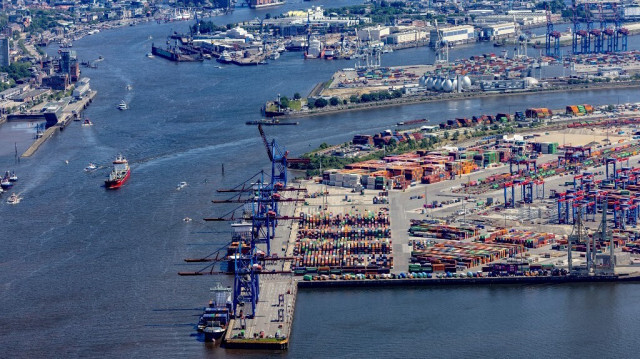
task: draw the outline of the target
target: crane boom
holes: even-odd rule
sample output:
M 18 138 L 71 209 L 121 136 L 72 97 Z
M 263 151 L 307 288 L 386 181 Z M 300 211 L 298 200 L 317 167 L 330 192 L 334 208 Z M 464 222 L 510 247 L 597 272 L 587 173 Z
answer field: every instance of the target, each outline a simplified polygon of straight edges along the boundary
M 267 152 L 269 158 L 272 163 L 273 161 L 273 155 L 272 151 L 261 124 L 258 124 L 258 128 L 260 135 L 262 139 Z

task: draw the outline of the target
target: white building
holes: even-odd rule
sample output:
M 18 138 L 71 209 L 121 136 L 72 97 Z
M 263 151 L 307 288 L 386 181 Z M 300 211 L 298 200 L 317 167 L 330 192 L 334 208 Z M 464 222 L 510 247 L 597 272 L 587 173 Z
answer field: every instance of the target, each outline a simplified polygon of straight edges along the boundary
M 640 19 L 640 7 L 635 6 L 632 6 L 628 7 L 624 7 L 623 19 L 626 20 L 635 20 Z
M 457 26 L 442 28 L 431 30 L 430 37 L 430 46 L 435 46 L 438 39 L 448 42 L 450 44 L 457 44 L 471 42 L 475 41 L 475 31 L 473 26 L 467 25 L 460 25 L 462 26 Z
M 81 98 L 83 96 L 89 91 L 90 91 L 90 84 L 89 86 L 90 79 L 87 77 L 83 77 L 77 82 L 73 91 L 73 96 L 77 98 Z
M 415 30 L 408 30 L 399 32 L 388 35 L 386 42 L 389 44 L 402 44 L 406 43 L 415 42 L 426 39 L 427 35 L 425 31 Z
M 369 27 L 361 29 L 356 31 L 358 38 L 362 41 L 380 41 L 384 37 L 388 36 L 390 33 L 390 28 L 386 26 L 379 26 L 374 27 Z
M 502 38 L 511 36 L 515 36 L 516 32 L 516 25 L 513 23 L 500 23 L 488 25 L 483 27 L 483 36 L 487 39 L 491 39 Z

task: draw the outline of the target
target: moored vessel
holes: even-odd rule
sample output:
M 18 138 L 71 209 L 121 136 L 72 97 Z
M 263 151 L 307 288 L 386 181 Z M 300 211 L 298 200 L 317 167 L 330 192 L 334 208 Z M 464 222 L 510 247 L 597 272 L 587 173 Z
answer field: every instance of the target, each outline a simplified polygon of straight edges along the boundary
M 214 341 L 223 337 L 227 329 L 232 313 L 231 288 L 227 287 L 222 287 L 219 283 L 210 290 L 214 293 L 214 299 L 211 300 L 201 316 L 197 326 L 198 331 L 203 333 L 206 341 Z
M 264 125 L 268 126 L 283 125 L 297 125 L 300 123 L 298 122 L 281 122 L 280 120 L 276 119 L 262 119 L 264 120 L 250 121 L 246 121 L 246 125 Z
M 225 64 L 230 63 L 234 60 L 233 59 L 228 51 L 224 50 L 221 54 L 219 58 L 217 58 L 217 62 Z
M 7 171 L 0 181 L 0 187 L 2 187 L 4 189 L 8 189 L 12 187 L 13 186 L 13 182 L 10 179 L 10 175 L 9 171 Z

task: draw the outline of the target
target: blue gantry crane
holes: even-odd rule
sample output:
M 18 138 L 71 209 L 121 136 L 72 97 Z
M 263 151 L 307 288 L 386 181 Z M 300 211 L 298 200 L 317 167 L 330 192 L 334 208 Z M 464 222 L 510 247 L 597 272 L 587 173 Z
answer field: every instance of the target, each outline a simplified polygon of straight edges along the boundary
M 227 190 L 218 190 L 218 192 L 238 192 L 232 199 L 222 200 L 214 200 L 213 203 L 242 203 L 239 207 L 231 211 L 229 218 L 225 218 L 229 213 L 225 216 L 218 218 L 206 218 L 205 221 L 218 221 L 235 220 L 234 213 L 241 208 L 245 211 L 242 222 L 233 224 L 240 228 L 244 228 L 245 234 L 240 240 L 232 259 L 234 276 L 233 311 L 241 320 L 255 316 L 260 294 L 260 284 L 259 275 L 262 270 L 261 261 L 264 262 L 265 258 L 271 258 L 271 243 L 275 235 L 275 230 L 279 220 L 292 220 L 298 218 L 281 215 L 279 206 L 280 202 L 290 202 L 303 201 L 296 198 L 283 198 L 281 193 L 288 191 L 305 191 L 305 189 L 288 187 L 287 165 L 291 163 L 308 163 L 309 159 L 300 159 L 288 158 L 288 152 L 278 145 L 275 139 L 268 141 L 261 125 L 257 125 L 271 164 L 271 172 L 268 176 L 263 170 L 235 188 Z M 212 254 L 200 260 L 187 260 L 191 262 L 219 261 L 217 253 L 214 259 Z M 194 275 L 205 274 L 201 272 L 183 272 L 182 275 Z M 265 251 L 258 250 L 258 245 L 265 245 Z M 243 194 L 249 194 L 249 198 L 242 198 Z M 238 311 L 239 306 L 244 309 Z

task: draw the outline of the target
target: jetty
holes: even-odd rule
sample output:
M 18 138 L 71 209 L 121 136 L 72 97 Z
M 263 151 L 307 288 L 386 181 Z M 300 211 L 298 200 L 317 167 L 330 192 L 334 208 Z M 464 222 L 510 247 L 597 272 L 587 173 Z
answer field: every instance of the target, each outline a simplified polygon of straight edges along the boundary
M 271 349 L 282 350 L 288 348 L 292 325 L 298 287 L 298 279 L 292 275 L 292 260 L 268 261 L 260 274 L 260 299 L 256 308 L 256 315 L 252 318 L 242 318 L 237 312 L 234 320 L 230 320 L 229 329 L 224 338 L 223 345 L 228 348 L 247 349 Z M 290 225 L 279 225 L 276 230 L 276 235 L 272 240 L 271 248 L 274 252 L 278 251 L 284 259 L 293 257 L 297 228 L 297 222 Z M 296 215 L 299 211 L 297 206 L 282 206 L 281 213 L 286 216 Z
M 62 108 L 57 119 L 57 123 L 54 125 L 46 129 L 40 138 L 36 139 L 20 157 L 30 157 L 50 138 L 57 132 L 64 130 L 65 127 L 76 118 L 80 117 L 82 112 L 93 100 L 97 94 L 97 91 L 91 90 L 83 97 L 77 101 L 69 104 Z

